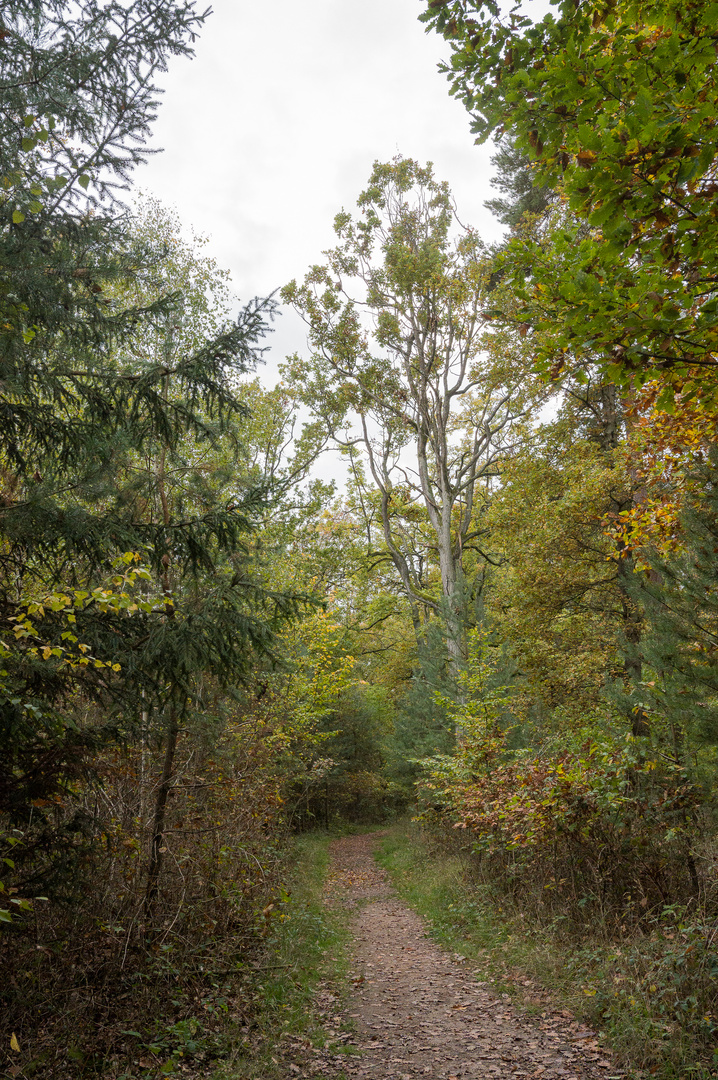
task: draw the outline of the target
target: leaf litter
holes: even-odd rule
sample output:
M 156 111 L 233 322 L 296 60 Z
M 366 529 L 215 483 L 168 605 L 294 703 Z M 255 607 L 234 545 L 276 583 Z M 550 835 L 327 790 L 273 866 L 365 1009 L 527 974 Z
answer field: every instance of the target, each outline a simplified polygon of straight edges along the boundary
M 566 1011 L 553 1011 L 547 1006 L 540 1016 L 528 1017 L 505 995 L 499 996 L 473 974 L 469 964 L 457 955 L 451 955 L 427 938 L 426 924 L 394 895 L 385 873 L 372 859 L 377 833 L 339 838 L 331 844 L 332 864 L 323 901 L 329 906 L 340 905 L 353 911 L 353 971 L 350 976 L 350 990 L 342 1008 L 334 995 L 322 989 L 320 996 L 332 1048 L 297 1056 L 293 1075 L 353 1080 L 598 1080 L 619 1080 L 622 1074 L 596 1040 L 598 1036 Z

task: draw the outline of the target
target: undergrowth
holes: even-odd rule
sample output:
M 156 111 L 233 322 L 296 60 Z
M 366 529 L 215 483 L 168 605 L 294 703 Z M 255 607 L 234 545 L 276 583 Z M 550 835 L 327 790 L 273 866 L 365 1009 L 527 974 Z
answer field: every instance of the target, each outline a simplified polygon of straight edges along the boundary
M 248 905 L 244 917 L 223 927 L 209 921 L 191 949 L 187 941 L 180 950 L 170 935 L 153 950 L 128 949 L 127 969 L 115 973 L 106 960 L 106 983 L 101 986 L 94 974 L 97 965 L 95 937 L 85 936 L 85 956 L 80 954 L 81 929 L 92 930 L 86 918 L 69 938 L 41 936 L 42 946 L 16 966 L 2 996 L 17 1015 L 3 1018 L 14 1038 L 8 1037 L 9 1060 L 0 1069 L 1 1080 L 128 1080 L 183 1076 L 187 1080 L 247 1080 L 285 1077 L 292 1045 L 325 1045 L 332 1027 L 323 1022 L 335 1012 L 333 987 L 340 984 L 345 967 L 346 918 L 322 903 L 322 891 L 329 860 L 329 834 L 307 833 L 274 850 L 271 872 L 265 871 L 264 896 L 256 895 L 253 915 Z M 105 935 L 125 933 L 125 927 L 102 924 Z M 35 1023 L 31 1027 L 30 1004 L 34 1007 Z M 25 1012 L 18 1012 L 24 994 Z
M 297 838 L 294 844 L 291 881 L 280 902 L 271 914 L 262 957 L 255 967 L 253 1014 L 251 1023 L 242 1026 L 234 1055 L 212 1074 L 212 1080 L 271 1080 L 287 1077 L 294 1050 L 301 1055 L 310 1047 L 341 1049 L 332 1045 L 332 1025 L 348 966 L 348 919 L 345 912 L 322 903 L 322 891 L 329 863 L 329 833 L 308 833 Z
M 650 929 L 613 939 L 589 924 L 579 933 L 559 916 L 542 922 L 531 913 L 510 905 L 486 883 L 476 879 L 470 853 L 429 843 L 415 827 L 396 826 L 384 840 L 377 856 L 403 899 L 427 920 L 432 936 L 444 946 L 474 961 L 479 973 L 501 993 L 507 993 L 530 1011 L 540 1012 L 552 1003 L 597 1028 L 605 1045 L 615 1052 L 627 1077 L 663 1080 L 704 1080 L 718 1075 L 716 976 L 718 972 L 717 931 L 677 907 L 664 909 Z

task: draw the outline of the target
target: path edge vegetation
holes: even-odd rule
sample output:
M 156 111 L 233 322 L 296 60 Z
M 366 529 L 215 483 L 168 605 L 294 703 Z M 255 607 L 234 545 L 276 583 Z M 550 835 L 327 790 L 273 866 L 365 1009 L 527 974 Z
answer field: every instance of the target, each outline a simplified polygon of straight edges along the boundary
M 327 1013 L 340 1013 L 348 988 L 352 912 L 341 905 L 326 903 L 325 886 L 331 863 L 330 845 L 333 839 L 348 829 L 305 832 L 294 838 L 287 848 L 286 888 L 281 889 L 278 903 L 266 914 L 267 930 L 253 983 L 253 1010 L 249 1026 L 243 1025 L 241 1037 L 235 1050 L 212 1075 L 211 1080 L 280 1080 L 286 1076 L 293 1043 L 322 1048 L 333 1045 L 328 1033 Z M 324 995 L 320 1004 L 317 998 L 318 992 Z M 336 1048 L 340 1052 L 345 1048 L 339 1043 Z
M 411 819 L 389 827 L 374 856 L 387 872 L 398 895 L 426 921 L 431 935 L 441 946 L 467 959 L 479 980 L 489 983 L 498 994 L 506 994 L 530 1015 L 558 1009 L 566 1010 L 596 1030 L 606 1051 L 613 1054 L 620 1074 L 628 1080 L 659 1076 L 672 1080 L 707 1080 L 715 1075 L 715 1064 L 698 1058 L 696 1043 L 667 1024 L 663 1000 L 672 994 L 671 976 L 692 953 L 696 940 L 685 911 L 666 912 L 664 924 L 651 934 L 629 935 L 619 944 L 609 936 L 587 931 L 580 937 L 566 929 L 560 916 L 548 921 L 538 918 L 536 912 L 513 903 L 481 876 L 470 843 L 448 843 L 445 838 L 433 837 Z M 711 972 L 706 970 L 701 992 L 710 994 Z

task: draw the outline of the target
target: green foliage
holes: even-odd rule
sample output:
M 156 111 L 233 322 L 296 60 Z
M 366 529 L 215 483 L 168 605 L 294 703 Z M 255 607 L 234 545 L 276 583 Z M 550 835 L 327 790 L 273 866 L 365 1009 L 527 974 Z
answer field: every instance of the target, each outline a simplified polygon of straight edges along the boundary
M 507 642 L 527 684 L 528 693 L 548 711 L 557 707 L 578 715 L 597 706 L 607 673 L 620 667 L 619 640 L 624 615 L 615 548 L 601 528 L 601 522 L 628 502 L 631 485 L 619 452 L 608 455 L 583 436 L 572 412 L 535 432 L 533 444 L 505 465 L 502 487 L 493 498 L 487 517 L 493 544 L 505 560 L 489 580 L 486 591 L 486 605 L 502 639 Z
M 404 793 L 387 776 L 387 749 L 394 731 L 395 709 L 387 688 L 380 685 L 371 685 L 362 680 L 343 695 L 329 721 L 335 731 L 324 747 L 332 763 L 324 778 L 323 792 L 319 789 L 315 812 L 318 819 L 322 817 L 321 795 L 327 802 L 326 808 L 348 821 L 377 822 L 392 814 L 403 800 Z
M 491 879 L 497 896 L 506 895 L 580 926 L 587 917 L 614 931 L 630 921 L 642 922 L 668 903 L 688 901 L 699 885 L 693 852 L 697 843 L 694 815 L 704 798 L 683 767 L 657 754 L 651 756 L 630 734 L 622 740 L 602 716 L 578 730 L 521 750 L 512 750 L 495 726 L 480 738 L 473 736 L 455 759 L 435 761 L 420 786 L 423 820 L 439 833 L 456 828 L 465 832 L 464 842 L 480 857 L 483 870 Z
M 632 582 L 632 595 L 643 614 L 645 629 L 640 642 L 640 653 L 644 666 L 644 678 L 633 690 L 634 703 L 646 709 L 677 761 L 693 760 L 707 784 L 713 781 L 715 747 L 718 740 L 718 672 L 716 668 L 717 616 L 715 589 L 715 557 L 718 544 L 717 457 L 713 450 L 708 457 L 698 453 L 690 473 L 690 489 L 693 493 L 684 507 L 672 551 L 662 553 L 647 545 L 641 548 L 642 571 Z
M 421 760 L 439 754 L 449 754 L 455 746 L 455 733 L 445 703 L 456 689 L 454 680 L 447 668 L 445 642 L 439 623 L 433 620 L 425 628 L 423 639 L 418 645 L 413 659 L 413 669 L 406 689 L 398 698 L 394 731 L 388 749 L 391 772 L 410 794 L 419 773 Z
M 563 917 L 520 894 L 517 904 L 507 893 L 496 895 L 491 866 L 468 853 L 463 832 L 435 842 L 411 829 L 396 827 L 383 842 L 377 859 L 388 869 L 397 892 L 427 921 L 431 935 L 451 950 L 469 958 L 476 973 L 533 1013 L 560 1004 L 597 1031 L 600 1043 L 617 1053 L 621 1067 L 631 1076 L 651 1075 L 666 1080 L 687 1076 L 708 1077 L 714 1073 L 715 976 L 716 964 L 715 935 L 711 924 L 694 919 L 689 910 L 678 905 L 659 908 L 636 937 L 624 926 L 618 942 L 607 941 L 603 924 L 587 917 L 571 927 Z
M 119 183 L 126 183 L 134 167 L 147 158 L 146 140 L 158 107 L 160 91 L 154 80 L 172 56 L 192 54 L 192 42 L 206 15 L 197 14 L 195 3 L 165 0 L 150 9 L 140 0 L 125 4 L 87 0 L 75 6 L 64 0 L 21 0 L 3 13 L 3 101 L 2 138 L 3 172 L 12 182 L 5 185 L 7 205 L 37 216 L 47 209 L 53 215 L 60 205 L 77 204 L 77 220 L 83 216 L 83 201 L 75 186 L 91 191 L 94 204 L 113 198 Z M 18 195 L 25 189 L 42 202 L 42 194 L 31 190 L 32 183 L 46 184 L 53 194 L 39 209 Z
M 176 737 L 178 715 L 188 714 L 203 695 L 202 678 L 226 685 L 247 678 L 255 651 L 268 652 L 274 629 L 297 605 L 278 591 L 269 595 L 251 575 L 249 538 L 264 504 L 263 491 L 232 476 L 233 440 L 247 409 L 236 393 L 236 379 L 259 359 L 273 304 L 256 300 L 230 320 L 227 284 L 211 263 L 177 241 L 175 221 L 153 204 L 134 220 L 116 203 L 112 184 L 123 183 L 140 160 L 159 94 L 153 81 L 169 55 L 187 53 L 199 18 L 188 4 L 57 4 L 17 5 L 4 30 L 2 168 L 0 318 L 3 426 L 0 436 L 0 632 L 4 655 L 0 808 L 24 834 L 15 882 L 22 889 L 55 872 L 43 853 L 54 850 L 65 881 L 71 881 L 90 825 L 68 811 L 97 773 L 97 754 L 139 736 L 153 746 Z M 20 184 L 53 192 L 19 222 L 11 208 Z M 119 581 L 116 567 L 126 552 L 148 568 L 144 580 L 134 569 Z M 19 138 L 19 129 L 32 132 L 35 121 L 48 120 L 45 135 Z
M 490 181 L 493 187 L 497 188 L 504 197 L 486 201 L 485 206 L 504 224 L 514 229 L 527 214 L 542 216 L 552 200 L 551 189 L 539 185 L 536 180 L 536 166 L 526 154 L 521 151 L 509 140 L 505 139 L 500 145 L 491 160 L 497 171 Z
M 424 761 L 425 774 L 418 783 L 422 819 L 438 829 L 465 829 L 470 846 L 492 867 L 497 890 L 543 897 L 542 901 L 578 921 L 590 912 L 605 922 L 640 917 L 669 902 L 686 899 L 699 885 L 692 850 L 697 840 L 693 816 L 704 799 L 700 787 L 693 782 L 682 761 L 666 759 L 658 735 L 653 753 L 645 740 L 621 734 L 605 710 L 570 726 L 556 722 L 555 734 L 547 735 L 541 725 L 527 723 L 517 688 L 498 686 L 486 632 L 475 634 L 469 664 L 460 681 L 461 700 L 445 703 L 460 735 L 455 755 Z M 513 729 L 520 725 L 529 745 L 512 740 Z M 630 897 L 641 896 L 642 909 L 631 906 Z
M 334 222 L 340 244 L 328 254 L 327 264 L 313 267 L 301 285 L 291 282 L 281 296 L 299 310 L 309 327 L 310 360 L 291 358 L 287 372 L 335 442 L 344 446 L 350 463 L 354 507 L 364 520 L 370 557 L 392 564 L 407 602 L 418 640 L 429 614 L 444 622 L 449 661 L 456 666 L 464 652 L 460 583 L 465 556 L 482 551 L 477 520 L 498 465 L 520 434 L 522 417 L 536 388 L 516 349 L 509 363 L 499 335 L 487 337 L 484 304 L 489 261 L 479 236 L 456 219 L 448 186 L 434 177 L 432 168 L 398 157 L 388 164 L 376 163 L 366 190 L 359 196 L 357 221 L 344 211 Z
M 451 41 L 452 61 L 446 68 L 453 92 L 465 103 L 480 139 L 507 131 L 519 149 L 538 161 L 538 181 L 562 191 L 573 220 L 558 221 L 548 245 L 520 238 L 506 250 L 526 320 L 536 331 L 537 358 L 546 370 L 560 371 L 570 355 L 591 351 L 613 381 L 640 383 L 655 374 L 663 387 L 658 406 L 675 407 L 675 393 L 713 403 L 716 381 L 707 375 L 715 363 L 717 312 L 713 289 L 716 272 L 716 220 L 713 210 L 716 157 L 716 61 L 714 45 L 715 4 L 706 0 L 687 6 L 667 0 L 648 5 L 629 2 L 613 5 L 564 3 L 535 23 L 519 4 L 505 20 L 493 0 L 452 0 L 446 3 L 430 2 L 421 18 Z

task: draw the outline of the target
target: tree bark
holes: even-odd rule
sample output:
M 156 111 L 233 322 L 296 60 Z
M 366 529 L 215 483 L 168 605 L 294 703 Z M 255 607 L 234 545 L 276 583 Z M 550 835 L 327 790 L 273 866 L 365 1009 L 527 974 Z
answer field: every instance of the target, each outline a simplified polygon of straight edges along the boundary
M 162 774 L 155 802 L 144 907 L 145 919 L 150 922 L 159 893 L 159 883 L 164 851 L 164 830 L 167 805 L 174 776 L 174 766 L 179 730 L 176 702 L 172 699 L 169 706 L 169 720 L 167 728 L 165 752 Z M 171 518 L 166 488 L 166 445 L 160 451 L 157 468 L 157 482 L 164 527 L 169 528 Z M 169 555 L 164 554 L 162 558 L 162 584 L 166 619 L 174 620 L 174 607 L 171 594 Z M 166 347 L 168 354 L 172 347 L 172 325 L 169 326 Z M 168 377 L 164 377 L 164 400 L 168 398 Z
M 164 851 L 164 830 L 167 805 L 174 776 L 174 766 L 179 730 L 176 711 L 173 705 L 170 712 L 162 776 L 156 797 L 144 908 L 146 921 L 151 919 L 159 893 L 159 879 L 162 867 Z

